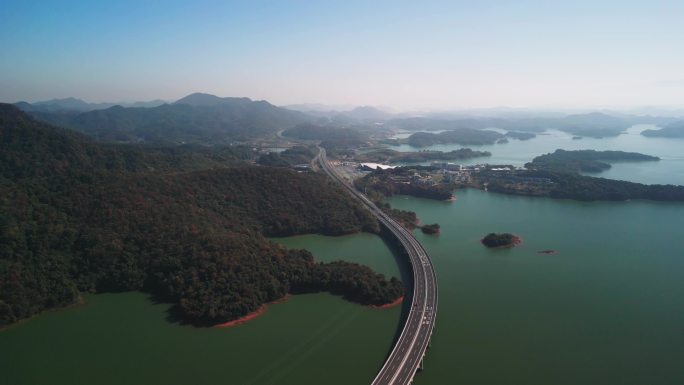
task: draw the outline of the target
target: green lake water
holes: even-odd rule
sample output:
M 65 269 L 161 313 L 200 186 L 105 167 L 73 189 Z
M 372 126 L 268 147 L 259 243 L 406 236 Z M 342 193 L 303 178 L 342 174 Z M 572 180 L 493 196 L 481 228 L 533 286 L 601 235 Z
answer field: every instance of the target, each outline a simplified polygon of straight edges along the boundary
M 415 210 L 424 223 L 441 223 L 442 236 L 416 235 L 432 256 L 438 277 L 440 300 L 436 329 L 424 372 L 417 377 L 416 384 L 524 384 L 669 385 L 684 384 L 684 253 L 678 241 L 684 237 L 684 205 L 659 204 L 647 202 L 589 203 L 499 195 L 476 190 L 458 191 L 456 202 L 440 202 L 408 197 L 393 197 L 389 201 L 395 208 Z M 522 237 L 523 245 L 510 249 L 487 249 L 478 242 L 487 232 L 512 232 Z M 549 249 L 558 250 L 554 255 L 537 253 Z
M 221 329 L 184 326 L 166 321 L 168 304 L 154 304 L 142 293 L 86 295 L 86 305 L 47 313 L 0 332 L 0 385 L 40 384 L 51 385 L 163 384 L 167 385 L 238 384 L 242 385 L 275 384 L 364 384 L 372 381 L 390 347 L 399 323 L 400 308 L 378 309 L 356 305 L 328 294 L 297 295 L 282 303 L 271 305 L 262 316 L 239 326 Z M 282 242 L 297 247 L 306 245 L 319 260 L 334 260 L 348 254 L 350 260 L 366 261 L 378 271 L 390 275 L 398 275 L 398 269 L 393 256 L 380 238 L 368 233 L 342 237 L 303 236 L 287 238 Z
M 454 203 L 399 196 L 387 200 L 396 208 L 416 211 L 423 223 L 440 223 L 443 234 L 434 237 L 415 232 L 433 258 L 438 277 L 440 300 L 435 333 L 423 372 L 416 375 L 416 385 L 468 384 L 487 385 L 684 385 L 684 252 L 680 243 L 684 236 L 684 205 L 637 201 L 591 203 L 500 195 L 476 190 L 461 190 Z M 88 295 L 84 306 L 47 313 L 0 332 L 0 385 L 47 384 L 170 384 L 304 384 L 369 384 L 387 353 L 399 323 L 400 308 L 376 309 L 356 305 L 328 294 L 298 295 L 283 303 L 271 305 L 263 316 L 232 329 L 192 328 L 166 321 L 168 305 L 152 303 L 143 293 Z M 662 157 L 661 162 L 620 163 L 600 176 L 644 182 L 684 184 L 684 141 L 640 137 L 637 132 L 646 127 L 636 127 L 618 138 L 573 140 L 567 134 L 552 132 L 528 141 L 481 147 L 494 153 L 488 161 L 521 165 L 533 157 L 559 148 L 637 151 Z M 363 263 L 388 276 L 400 275 L 394 256 L 380 238 L 366 233 L 340 237 L 311 235 L 273 239 L 287 246 L 310 249 L 318 260 L 343 259 Z M 523 244 L 513 249 L 488 250 L 478 242 L 487 232 L 511 232 L 523 237 Z M 559 251 L 553 255 L 537 253 L 548 248 Z M 459 146 L 436 146 L 432 148 L 448 150 Z

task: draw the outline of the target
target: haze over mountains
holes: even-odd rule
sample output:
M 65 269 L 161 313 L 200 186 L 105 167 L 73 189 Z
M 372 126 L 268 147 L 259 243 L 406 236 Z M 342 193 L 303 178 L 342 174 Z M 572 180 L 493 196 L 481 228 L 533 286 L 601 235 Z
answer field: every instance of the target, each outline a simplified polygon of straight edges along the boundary
M 19 102 L 14 104 L 25 111 L 44 111 L 48 112 L 67 111 L 78 111 L 83 112 L 109 108 L 118 105 L 124 107 L 157 107 L 167 102 L 160 99 L 149 101 L 142 101 L 127 103 L 91 103 L 72 97 L 67 97 L 69 98 L 54 99 L 32 103 L 24 102 Z
M 680 136 L 676 116 L 635 115 L 608 111 L 581 113 L 570 113 L 499 108 L 451 112 L 393 113 L 373 106 L 363 106 L 342 110 L 326 110 L 326 105 L 302 105 L 279 107 L 263 100 L 254 100 L 244 97 L 220 97 L 204 93 L 194 93 L 170 103 L 159 100 L 122 105 L 111 103 L 89 103 L 75 98 L 57 99 L 34 103 L 18 102 L 16 106 L 39 120 L 79 131 L 103 141 L 169 144 L 198 143 L 210 145 L 231 143 L 271 137 L 286 129 L 305 124 L 313 124 L 335 128 L 353 128 L 363 131 L 391 130 L 426 131 L 499 128 L 507 131 L 542 132 L 548 129 L 558 129 L 576 136 L 601 137 L 618 135 L 634 124 L 643 123 L 675 127 L 663 132 L 647 132 L 647 136 Z
M 117 106 L 83 112 L 66 110 L 56 112 L 26 109 L 23 103 L 17 106 L 42 121 L 74 129 L 95 137 L 101 140 L 127 142 L 183 143 L 187 142 L 210 143 L 226 143 L 237 140 L 247 140 L 276 132 L 281 129 L 312 120 L 311 116 L 277 107 L 265 101 L 253 101 L 248 98 L 221 98 L 206 94 L 196 93 L 187 96 L 171 104 L 165 104 L 155 107 L 127 107 Z

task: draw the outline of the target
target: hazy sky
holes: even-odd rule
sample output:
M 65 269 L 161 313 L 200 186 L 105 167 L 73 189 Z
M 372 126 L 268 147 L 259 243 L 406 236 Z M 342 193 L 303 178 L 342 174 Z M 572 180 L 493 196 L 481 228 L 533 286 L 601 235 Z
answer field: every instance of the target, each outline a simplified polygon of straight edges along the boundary
M 684 1 L 603 1 L 599 0 L 547 1 L 370 1 L 164 1 L 3 1 L 0 10 L 0 101 L 37 100 L 73 96 L 92 101 L 123 101 L 178 98 L 197 90 L 224 96 L 246 96 L 282 105 L 291 103 L 366 104 L 410 108 L 439 108 L 507 106 L 613 107 L 651 105 L 684 106 Z

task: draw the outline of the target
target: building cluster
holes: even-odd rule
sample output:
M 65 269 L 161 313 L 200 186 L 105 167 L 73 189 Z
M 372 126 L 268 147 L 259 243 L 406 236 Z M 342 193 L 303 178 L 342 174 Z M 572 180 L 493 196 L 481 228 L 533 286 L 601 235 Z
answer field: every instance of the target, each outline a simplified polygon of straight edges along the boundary
M 398 184 L 409 184 L 427 186 L 432 186 L 442 184 L 451 184 L 477 186 L 485 186 L 494 183 L 513 190 L 538 190 L 547 189 L 555 183 L 548 178 L 544 178 L 524 176 L 522 172 L 524 169 L 511 166 L 493 166 L 485 164 L 468 165 L 446 162 L 432 161 L 430 169 L 418 167 L 387 175 L 387 181 Z M 344 165 L 350 168 L 355 165 L 358 172 L 364 173 L 375 169 L 376 164 L 362 164 L 350 162 L 343 162 Z

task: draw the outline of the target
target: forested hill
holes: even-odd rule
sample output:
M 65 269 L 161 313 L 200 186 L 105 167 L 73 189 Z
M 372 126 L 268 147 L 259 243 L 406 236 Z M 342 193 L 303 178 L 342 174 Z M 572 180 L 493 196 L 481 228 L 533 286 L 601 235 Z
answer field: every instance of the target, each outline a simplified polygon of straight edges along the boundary
M 612 151 L 578 150 L 566 151 L 568 150 L 557 149 L 554 153 L 550 153 L 535 157 L 531 162 L 524 166 L 529 169 L 557 171 L 580 172 L 600 172 L 611 168 L 610 162 L 628 161 L 632 162 L 657 161 L 661 158 L 634 152 Z
M 151 108 L 114 106 L 109 108 L 84 112 L 70 111 L 27 111 L 38 119 L 53 124 L 78 130 L 101 141 L 158 143 L 167 144 L 189 143 L 222 144 L 251 139 L 274 134 L 279 130 L 313 120 L 313 118 L 303 113 L 277 107 L 265 101 L 254 101 L 248 98 L 222 98 L 212 95 L 198 93 L 187 96 L 174 103 Z
M 181 172 L 173 168 L 175 158 L 167 153 L 149 153 L 141 148 L 100 145 L 75 134 L 38 123 L 13 107 L 0 104 L 0 286 L 0 326 L 28 317 L 43 310 L 77 302 L 80 292 L 143 290 L 172 303 L 183 319 L 196 324 L 210 324 L 236 318 L 288 293 L 327 290 L 363 304 L 385 304 L 402 295 L 402 284 L 396 279 L 388 280 L 363 266 L 349 263 L 319 264 L 305 250 L 287 250 L 266 240 L 263 235 L 285 235 L 312 232 L 339 234 L 363 230 L 378 231 L 377 221 L 339 188 L 321 175 L 295 173 L 288 170 L 249 166 L 215 167 L 197 171 Z
M 2 176 L 12 179 L 40 177 L 73 176 L 80 174 L 95 174 L 123 172 L 175 172 L 227 166 L 249 158 L 253 156 L 251 148 L 238 146 L 209 148 L 200 146 L 147 147 L 115 144 L 98 144 L 84 135 L 71 130 L 48 126 L 35 120 L 13 106 L 6 104 L 0 104 L 0 172 Z

